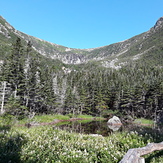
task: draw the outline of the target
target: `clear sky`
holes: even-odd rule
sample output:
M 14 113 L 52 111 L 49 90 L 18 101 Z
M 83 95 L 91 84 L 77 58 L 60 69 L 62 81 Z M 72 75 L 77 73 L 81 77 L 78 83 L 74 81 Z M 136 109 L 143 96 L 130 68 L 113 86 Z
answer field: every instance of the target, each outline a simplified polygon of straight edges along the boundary
M 0 0 L 0 15 L 4 17 L 9 23 L 17 29 L 25 33 L 45 40 L 51 42 L 61 45 L 73 48 L 78 48 L 82 49 L 89 48 L 93 48 L 103 46 L 122 41 L 149 30 L 155 23 L 159 18 L 163 16 L 163 0 Z

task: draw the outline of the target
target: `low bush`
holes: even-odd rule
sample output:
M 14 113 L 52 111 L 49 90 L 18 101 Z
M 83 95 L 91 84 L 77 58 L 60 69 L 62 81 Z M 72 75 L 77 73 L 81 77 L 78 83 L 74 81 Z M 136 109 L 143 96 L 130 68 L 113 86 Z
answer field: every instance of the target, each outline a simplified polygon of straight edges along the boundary
M 53 129 L 53 127 L 45 126 L 36 127 L 28 128 L 22 127 L 12 128 L 4 134 L 1 130 L 0 148 L 0 152 L 3 153 L 3 156 L 7 156 L 8 159 L 9 157 L 12 163 L 16 160 L 11 160 L 16 157 L 17 162 L 29 163 L 33 163 L 35 162 L 40 163 L 45 162 L 49 163 L 53 162 L 58 163 L 96 163 L 94 162 L 103 163 L 108 162 L 112 163 L 116 163 L 120 161 L 125 153 L 126 153 L 128 149 L 133 148 L 141 147 L 152 141 L 149 135 L 143 136 L 139 135 L 137 132 L 125 133 L 127 132 L 121 133 L 114 133 L 108 137 L 85 135 L 83 134 L 71 133 L 61 130 Z M 6 157 L 0 157 L 0 162 L 5 162 Z
M 152 120 L 141 118 L 137 118 L 139 119 L 135 119 L 134 123 L 140 124 L 153 125 L 154 123 L 154 121 Z

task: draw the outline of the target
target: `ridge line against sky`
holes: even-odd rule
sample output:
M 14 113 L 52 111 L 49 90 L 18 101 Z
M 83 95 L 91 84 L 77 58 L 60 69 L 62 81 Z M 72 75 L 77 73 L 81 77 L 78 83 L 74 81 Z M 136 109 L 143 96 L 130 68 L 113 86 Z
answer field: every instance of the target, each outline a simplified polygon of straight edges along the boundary
M 135 1 L 127 0 L 84 0 L 80 1 L 72 0 L 30 0 L 26 1 L 20 0 L 1 0 L 0 15 L 6 19 L 14 28 L 25 33 L 44 40 L 61 45 L 72 48 L 78 48 L 83 49 L 100 47 L 125 40 L 142 33 L 148 31 L 156 22 L 159 18 L 163 16 L 163 0 L 139 0 Z

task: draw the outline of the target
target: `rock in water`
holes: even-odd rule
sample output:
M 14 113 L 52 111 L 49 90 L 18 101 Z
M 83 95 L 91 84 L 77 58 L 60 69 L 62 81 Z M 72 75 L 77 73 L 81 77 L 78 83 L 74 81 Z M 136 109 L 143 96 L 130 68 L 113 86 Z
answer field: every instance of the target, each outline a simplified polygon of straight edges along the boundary
M 107 124 L 110 125 L 122 125 L 121 121 L 117 116 L 113 116 L 112 118 L 108 120 Z

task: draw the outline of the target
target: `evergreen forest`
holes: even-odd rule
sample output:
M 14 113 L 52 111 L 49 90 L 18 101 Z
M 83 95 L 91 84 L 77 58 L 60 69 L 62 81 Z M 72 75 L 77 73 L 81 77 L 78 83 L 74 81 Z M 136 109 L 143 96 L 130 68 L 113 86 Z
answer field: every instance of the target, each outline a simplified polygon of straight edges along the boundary
M 138 62 L 132 62 L 118 70 L 110 68 L 106 68 L 96 65 L 97 63 L 91 63 L 78 65 L 78 66 L 72 65 L 73 69 L 70 71 L 67 70 L 66 65 L 60 64 L 52 64 L 48 58 L 46 59 L 41 56 L 32 50 L 32 45 L 30 41 L 24 47 L 19 36 L 13 44 L 9 55 L 5 59 L 1 67 L 1 90 L 3 97 L 2 99 L 1 112 L 6 112 L 13 115 L 24 116 L 30 112 L 52 114 L 56 113 L 65 114 L 88 114 L 96 116 L 108 114 L 111 112 L 115 112 L 124 115 L 129 115 L 133 117 L 141 117 L 153 119 L 162 111 L 163 105 L 163 71 L 162 66 L 155 65 L 155 60 L 150 64 L 145 58 Z M 159 62 L 162 58 L 163 50 L 161 49 L 157 55 Z M 59 67 L 62 67 L 60 71 Z

